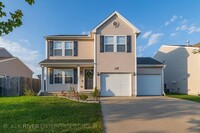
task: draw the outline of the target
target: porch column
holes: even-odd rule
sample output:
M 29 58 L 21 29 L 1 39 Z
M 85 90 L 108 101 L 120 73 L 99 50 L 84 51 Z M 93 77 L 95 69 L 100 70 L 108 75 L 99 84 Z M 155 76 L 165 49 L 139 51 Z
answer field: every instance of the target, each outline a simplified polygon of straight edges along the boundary
M 97 39 L 96 41 L 97 37 L 97 35 L 98 34 L 94 33 L 94 64 L 93 77 L 93 90 L 96 86 L 97 88 Z
M 45 67 L 41 66 L 42 70 L 41 81 L 41 91 L 44 92 L 44 68 Z
M 77 85 L 77 91 L 80 92 L 80 66 L 78 64 L 77 69 L 77 83 L 78 87 Z
M 48 72 L 48 68 L 46 66 L 46 77 L 45 75 L 46 79 L 45 77 L 46 81 L 46 82 L 44 86 L 45 86 L 45 90 L 47 93 L 48 89 L 48 85 L 49 79 Z

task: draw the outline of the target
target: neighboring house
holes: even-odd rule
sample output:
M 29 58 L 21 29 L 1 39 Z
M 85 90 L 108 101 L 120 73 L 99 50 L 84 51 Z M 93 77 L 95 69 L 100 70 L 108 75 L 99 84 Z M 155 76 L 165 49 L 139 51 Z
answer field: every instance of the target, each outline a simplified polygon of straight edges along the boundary
M 28 67 L 18 58 L 13 56 L 4 48 L 0 47 L 0 77 L 7 77 L 5 76 L 14 77 L 24 77 L 32 79 L 33 71 Z
M 150 64 L 143 62 L 138 66 L 139 72 L 137 72 L 136 42 L 136 39 L 141 32 L 132 24 L 117 12 L 114 12 L 91 31 L 90 35 L 54 35 L 45 37 L 46 45 L 46 59 L 41 62 L 42 72 L 41 78 L 42 84 L 41 92 L 46 91 L 51 93 L 64 91 L 69 91 L 70 89 L 74 89 L 79 92 L 91 92 L 96 86 L 100 91 L 102 96 L 116 96 L 159 95 L 163 95 L 162 82 L 162 74 L 163 64 L 157 62 L 152 64 L 151 58 L 147 58 L 146 61 L 151 59 Z M 138 86 L 146 91 L 139 90 L 139 94 L 138 95 L 137 83 L 141 84 L 142 82 L 146 82 L 148 79 L 146 86 Z M 44 88 L 44 83 L 45 69 L 46 71 L 46 88 Z M 139 81 L 137 81 L 137 74 L 141 74 L 139 76 Z M 158 87 L 156 89 L 151 91 L 154 87 Z M 157 86 L 153 85 L 155 81 Z M 159 74 L 159 77 L 155 76 Z
M 187 94 L 196 95 L 200 94 L 200 54 L 194 54 L 194 50 L 199 49 L 193 45 L 194 46 L 180 45 L 176 45 L 172 46 L 162 45 L 154 57 L 157 60 L 165 64 L 166 64 L 166 68 L 164 70 L 164 75 L 165 89 L 172 92 L 175 92 Z

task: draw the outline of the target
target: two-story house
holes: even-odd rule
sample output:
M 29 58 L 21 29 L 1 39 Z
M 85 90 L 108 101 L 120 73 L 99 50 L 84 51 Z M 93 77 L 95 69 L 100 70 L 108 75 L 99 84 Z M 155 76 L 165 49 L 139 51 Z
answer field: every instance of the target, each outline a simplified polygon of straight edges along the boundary
M 54 92 L 60 92 L 63 90 L 67 91 L 71 89 L 77 90 L 78 92 L 82 92 L 93 91 L 94 88 L 100 89 L 101 96 L 129 96 L 138 95 L 137 91 L 141 92 L 140 95 L 149 95 L 142 92 L 145 92 L 137 90 L 138 81 L 144 91 L 147 88 L 148 92 L 151 92 L 151 88 L 153 91 L 156 85 L 152 84 L 146 84 L 146 88 L 142 82 L 142 80 L 146 79 L 151 79 L 151 77 L 147 78 L 140 78 L 141 80 L 137 81 L 137 68 L 136 45 L 136 39 L 140 33 L 140 30 L 138 29 L 132 24 L 117 12 L 114 12 L 101 23 L 97 26 L 91 31 L 90 35 L 54 35 L 45 37 L 46 43 L 46 59 L 40 63 L 42 70 L 42 87 L 41 91 Z M 151 95 L 163 95 L 162 86 L 162 74 L 163 64 L 147 57 L 146 60 L 141 59 L 144 61 L 150 59 L 149 63 L 141 62 L 138 69 L 141 69 L 141 74 L 145 76 L 149 74 L 148 70 L 149 68 L 152 72 L 152 68 L 159 69 L 154 76 L 158 75 L 160 76 L 152 79 L 158 80 L 156 84 L 158 86 L 153 93 L 148 93 Z M 44 83 L 45 69 L 46 71 L 46 88 L 44 88 Z M 151 75 L 153 75 L 151 71 L 149 77 Z M 144 72 L 142 68 L 146 69 Z M 150 85 L 153 87 L 147 87 Z

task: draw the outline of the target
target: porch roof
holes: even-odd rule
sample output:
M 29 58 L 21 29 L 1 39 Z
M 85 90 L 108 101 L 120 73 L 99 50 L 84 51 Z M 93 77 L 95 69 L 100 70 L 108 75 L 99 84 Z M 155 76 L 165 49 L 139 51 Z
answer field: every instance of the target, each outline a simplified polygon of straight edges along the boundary
M 94 60 L 92 59 L 46 59 L 44 60 L 39 63 L 41 66 L 62 66 L 71 65 L 69 66 L 76 65 L 92 65 L 94 64 Z

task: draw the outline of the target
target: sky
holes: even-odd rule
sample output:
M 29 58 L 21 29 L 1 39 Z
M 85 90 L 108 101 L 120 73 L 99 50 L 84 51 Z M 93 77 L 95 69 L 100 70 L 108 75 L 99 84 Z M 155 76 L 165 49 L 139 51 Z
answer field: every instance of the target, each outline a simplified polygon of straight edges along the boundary
M 41 74 L 41 69 L 38 63 L 45 59 L 45 45 L 44 36 L 48 35 L 65 34 L 87 34 L 107 17 L 115 11 L 117 11 L 139 29 L 141 30 L 141 33 L 137 39 L 137 56 L 149 57 L 153 57 L 161 45 L 182 45 L 186 44 L 186 41 L 190 41 L 190 44 L 194 44 L 200 42 L 200 19 L 199 10 L 200 0 L 35 0 L 35 4 L 31 6 L 26 3 L 25 0 L 19 0 L 15 1 L 11 0 L 0 0 L 6 5 L 4 11 L 9 12 L 13 12 L 18 9 L 22 9 L 24 16 L 22 20 L 23 24 L 21 27 L 14 29 L 14 31 L 6 36 L 0 37 L 0 47 L 4 47 L 15 56 L 19 57 L 22 61 L 32 69 L 36 75 Z

